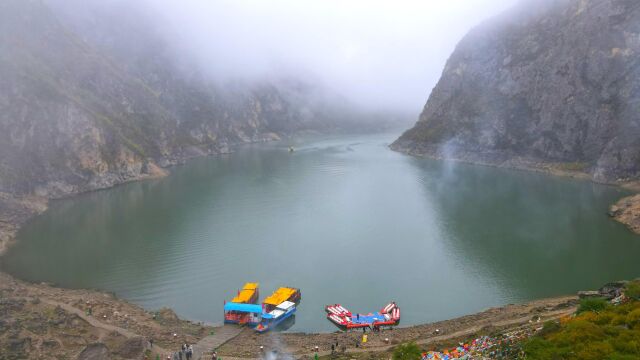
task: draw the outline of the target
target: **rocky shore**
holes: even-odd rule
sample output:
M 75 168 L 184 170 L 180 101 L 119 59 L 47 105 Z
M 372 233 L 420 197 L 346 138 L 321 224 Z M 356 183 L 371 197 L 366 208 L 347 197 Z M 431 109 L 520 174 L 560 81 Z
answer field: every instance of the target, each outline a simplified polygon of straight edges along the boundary
M 146 311 L 111 294 L 89 290 L 76 290 L 56 288 L 45 284 L 32 284 L 18 280 L 5 273 L 0 273 L 0 359 L 33 359 L 44 358 L 91 359 L 140 359 L 146 354 L 150 359 L 153 355 L 166 356 L 167 352 L 178 349 L 183 342 L 193 343 L 209 334 L 211 327 L 179 319 L 170 309 L 163 309 L 153 312 Z M 149 341 L 153 339 L 153 347 Z
M 160 356 L 164 359 L 184 342 L 192 344 L 207 344 L 203 339 L 214 337 L 216 333 L 223 332 L 222 328 L 181 320 L 170 310 L 148 311 L 109 294 L 97 291 L 62 289 L 45 284 L 33 284 L 18 280 L 7 274 L 0 273 L 0 339 L 1 359 L 35 359 L 44 356 L 74 359 L 130 359 Z M 218 355 L 224 358 L 260 358 L 267 352 L 274 351 L 297 358 L 311 357 L 318 345 L 319 355 L 329 355 L 331 344 L 339 343 L 339 349 L 344 347 L 344 353 L 353 358 L 366 354 L 384 354 L 395 345 L 408 341 L 415 341 L 423 345 L 445 344 L 455 339 L 503 331 L 524 326 L 539 326 L 542 321 L 569 315 L 575 311 L 577 295 L 534 301 L 530 303 L 493 308 L 479 313 L 436 323 L 407 327 L 371 334 L 366 347 L 355 347 L 361 336 L 360 332 L 344 332 L 309 334 L 301 333 L 271 333 L 260 335 L 248 328 L 234 335 L 218 348 Z M 208 354 L 211 349 L 203 347 L 198 354 Z
M 620 200 L 610 208 L 609 215 L 614 219 L 626 225 L 633 232 L 640 234 L 640 193 L 632 196 L 626 197 Z

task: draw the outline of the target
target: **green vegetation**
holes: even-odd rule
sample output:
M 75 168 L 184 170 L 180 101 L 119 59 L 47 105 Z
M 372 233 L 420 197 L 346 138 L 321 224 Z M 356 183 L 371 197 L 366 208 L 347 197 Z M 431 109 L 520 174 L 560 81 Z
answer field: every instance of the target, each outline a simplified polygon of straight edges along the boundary
M 607 300 L 603 298 L 587 298 L 581 300 L 577 312 L 579 314 L 586 312 L 593 312 L 597 313 L 605 310 L 608 305 Z
M 421 359 L 421 350 L 415 342 L 410 342 L 408 343 L 399 345 L 394 349 L 392 357 L 393 360 L 417 360 Z
M 640 293 L 640 283 L 636 282 L 627 286 L 625 293 L 631 300 L 624 304 L 616 306 L 611 305 L 602 299 L 586 299 L 581 302 L 577 315 L 573 318 L 559 323 L 545 323 L 542 331 L 536 336 L 527 341 L 524 346 L 527 359 L 562 360 L 582 359 L 586 360 L 597 359 L 623 360 L 640 358 L 640 301 L 635 300 Z
M 626 296 L 635 300 L 640 301 L 640 281 L 634 281 L 636 282 L 629 283 L 626 288 L 625 293 Z

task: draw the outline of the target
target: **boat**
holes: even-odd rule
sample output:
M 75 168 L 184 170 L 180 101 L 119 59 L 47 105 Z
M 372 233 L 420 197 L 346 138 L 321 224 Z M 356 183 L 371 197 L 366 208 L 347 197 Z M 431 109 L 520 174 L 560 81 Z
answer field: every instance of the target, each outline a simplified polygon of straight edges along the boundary
M 241 324 L 256 325 L 259 323 L 262 312 L 262 306 L 258 304 L 259 294 L 259 283 L 246 283 L 243 287 L 231 301 L 224 304 L 224 322 L 232 324 Z
M 301 301 L 301 294 L 300 289 L 287 287 L 281 287 L 278 289 L 268 297 L 264 299 L 262 303 L 265 313 L 271 312 L 273 310 L 279 305 L 287 301 L 297 304 Z
M 328 320 L 330 321 L 339 327 L 347 330 L 351 329 L 366 328 L 377 328 L 385 326 L 389 327 L 398 325 L 400 321 L 400 309 L 395 302 L 391 302 L 382 308 L 379 312 L 364 314 L 353 314 L 340 304 L 328 305 L 325 308 Z
M 263 333 L 273 329 L 287 320 L 291 318 L 295 314 L 296 310 L 296 303 L 289 301 L 284 301 L 269 312 L 262 314 L 262 319 L 255 329 L 258 333 Z
M 247 283 L 243 286 L 242 290 L 238 291 L 238 294 L 233 298 L 231 302 L 238 303 L 242 303 L 257 304 L 259 297 L 259 283 Z

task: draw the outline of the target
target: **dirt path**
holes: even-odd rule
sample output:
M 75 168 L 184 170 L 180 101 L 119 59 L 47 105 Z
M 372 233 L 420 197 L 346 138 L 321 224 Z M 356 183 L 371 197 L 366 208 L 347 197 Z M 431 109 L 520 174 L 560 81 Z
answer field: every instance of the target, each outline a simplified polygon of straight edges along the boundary
M 226 325 L 215 329 L 213 335 L 207 336 L 199 341 L 193 345 L 194 351 L 194 359 L 197 360 L 201 358 L 204 353 L 210 354 L 212 350 L 216 349 L 237 336 L 243 331 L 244 327 L 234 326 L 230 326 Z
M 42 302 L 55 307 L 59 307 L 68 312 L 74 314 L 94 327 L 102 329 L 111 332 L 115 332 L 127 338 L 144 337 L 140 335 L 123 328 L 109 324 L 105 324 L 92 316 L 88 315 L 83 311 L 68 304 L 48 299 L 41 299 Z M 155 344 L 152 348 L 146 347 L 155 355 L 160 355 L 162 359 L 171 353 L 170 352 Z

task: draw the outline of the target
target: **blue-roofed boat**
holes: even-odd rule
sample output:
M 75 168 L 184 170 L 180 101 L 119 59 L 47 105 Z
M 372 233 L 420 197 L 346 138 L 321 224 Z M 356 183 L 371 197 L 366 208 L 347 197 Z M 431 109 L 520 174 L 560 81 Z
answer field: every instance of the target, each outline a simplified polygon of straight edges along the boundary
M 225 312 L 224 321 L 226 323 L 237 324 L 254 326 L 260 323 L 263 310 L 262 305 L 254 304 L 227 302 L 224 306 L 224 314 Z
M 285 301 L 278 305 L 271 311 L 267 313 L 262 313 L 262 320 L 255 328 L 256 332 L 262 333 L 271 330 L 275 328 L 286 320 L 290 318 L 295 314 L 296 310 L 296 303 L 289 301 Z

